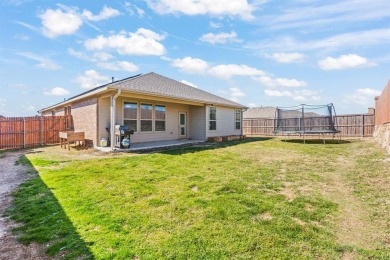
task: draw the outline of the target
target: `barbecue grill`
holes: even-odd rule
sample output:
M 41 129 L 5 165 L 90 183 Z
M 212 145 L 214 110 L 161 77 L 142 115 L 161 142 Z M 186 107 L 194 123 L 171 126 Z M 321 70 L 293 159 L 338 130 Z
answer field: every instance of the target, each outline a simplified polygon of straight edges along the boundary
M 115 147 L 122 148 L 129 148 L 130 146 L 130 135 L 134 134 L 134 131 L 129 129 L 129 126 L 123 125 L 115 125 L 114 133 L 115 135 Z

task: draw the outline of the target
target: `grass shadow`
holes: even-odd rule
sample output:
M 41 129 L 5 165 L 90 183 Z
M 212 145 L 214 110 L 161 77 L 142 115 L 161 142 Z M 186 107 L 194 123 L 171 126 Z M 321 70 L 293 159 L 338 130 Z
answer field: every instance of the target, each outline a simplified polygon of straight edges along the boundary
M 9 217 L 13 220 L 22 224 L 12 230 L 17 236 L 19 241 L 25 244 L 33 242 L 41 244 L 47 244 L 46 253 L 54 258 L 73 259 L 94 259 L 87 245 L 82 239 L 77 232 L 71 221 L 67 216 L 61 205 L 47 186 L 39 176 L 22 183 L 19 187 L 13 194 L 13 203 L 11 207 L 7 209 L 5 215 Z M 22 155 L 18 162 L 28 167 L 33 171 L 37 172 L 27 157 Z
M 194 153 L 202 151 L 219 149 L 247 143 L 262 141 L 266 141 L 274 138 L 270 137 L 248 137 L 248 138 L 241 140 L 228 141 L 218 142 L 214 142 L 212 143 L 208 142 L 200 144 L 188 146 L 182 146 L 174 148 L 163 150 L 158 151 L 154 151 L 162 154 L 173 155 L 180 155 L 190 153 Z
M 282 142 L 293 143 L 297 143 L 306 144 L 311 145 L 324 144 L 324 140 L 322 139 L 306 139 L 304 143 L 303 139 L 290 139 L 284 140 L 286 139 L 281 139 Z M 336 144 L 338 145 L 343 144 L 347 144 L 351 143 L 351 141 L 345 140 L 340 140 L 330 139 L 325 139 L 325 144 Z

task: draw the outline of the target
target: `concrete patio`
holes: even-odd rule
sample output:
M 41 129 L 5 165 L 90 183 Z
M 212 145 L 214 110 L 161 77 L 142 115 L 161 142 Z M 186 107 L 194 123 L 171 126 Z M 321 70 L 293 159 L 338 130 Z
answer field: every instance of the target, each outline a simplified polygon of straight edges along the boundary
M 134 152 L 148 150 L 167 148 L 177 147 L 198 144 L 203 143 L 206 141 L 200 140 L 179 139 L 181 140 L 160 141 L 150 142 L 138 143 L 130 144 L 130 148 L 126 149 L 122 149 L 115 146 L 113 151 L 110 147 L 98 147 L 95 149 L 99 150 L 103 152 L 110 152 L 114 151 L 121 152 Z

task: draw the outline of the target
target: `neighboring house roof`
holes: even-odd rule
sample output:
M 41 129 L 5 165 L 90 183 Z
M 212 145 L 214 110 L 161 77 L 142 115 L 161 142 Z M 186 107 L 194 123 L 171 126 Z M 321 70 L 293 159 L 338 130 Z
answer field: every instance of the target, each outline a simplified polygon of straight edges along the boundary
M 276 107 L 254 107 L 246 110 L 243 114 L 243 118 L 247 119 L 254 118 L 267 118 L 271 119 L 275 118 L 275 115 Z
M 255 108 L 250 108 L 245 111 L 244 110 L 243 117 L 245 119 L 253 119 L 260 118 L 271 119 L 275 119 L 276 114 L 276 107 L 253 107 Z M 302 112 L 299 110 L 283 110 L 283 118 L 298 118 L 302 116 Z M 305 116 L 309 117 L 313 117 L 320 116 L 319 114 L 312 112 L 305 112 Z
M 67 103 L 76 98 L 81 96 L 86 97 L 103 91 L 109 89 L 119 89 L 123 91 L 141 94 L 166 97 L 179 100 L 197 102 L 239 108 L 246 108 L 245 106 L 199 89 L 152 72 L 150 73 L 137 75 L 132 77 L 106 84 L 90 90 L 68 99 L 65 101 L 50 107 L 43 109 L 39 112 L 62 105 L 63 103 Z

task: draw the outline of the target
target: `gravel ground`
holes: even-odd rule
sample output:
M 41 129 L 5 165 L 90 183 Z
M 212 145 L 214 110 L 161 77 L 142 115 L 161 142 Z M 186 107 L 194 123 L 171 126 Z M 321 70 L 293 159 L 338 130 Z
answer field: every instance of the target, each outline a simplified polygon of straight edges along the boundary
M 11 206 L 12 200 L 11 192 L 17 188 L 21 183 L 34 176 L 33 174 L 28 174 L 28 169 L 21 164 L 17 165 L 15 163 L 20 157 L 24 155 L 26 151 L 17 151 L 15 152 L 5 152 L 0 159 L 0 246 L 0 259 L 8 260 L 9 259 L 15 260 L 22 259 L 50 259 L 43 253 L 44 249 L 42 245 L 32 243 L 28 245 L 24 245 L 16 241 L 15 237 L 10 230 L 18 224 L 3 216 L 6 209 Z

